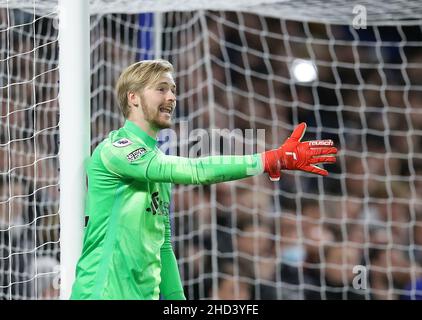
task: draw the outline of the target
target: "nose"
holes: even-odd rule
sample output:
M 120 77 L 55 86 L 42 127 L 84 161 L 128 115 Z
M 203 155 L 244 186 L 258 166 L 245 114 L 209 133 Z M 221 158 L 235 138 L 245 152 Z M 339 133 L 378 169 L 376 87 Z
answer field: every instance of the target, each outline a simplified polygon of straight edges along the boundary
M 170 90 L 168 91 L 167 100 L 174 102 L 175 100 L 176 102 L 176 95 Z

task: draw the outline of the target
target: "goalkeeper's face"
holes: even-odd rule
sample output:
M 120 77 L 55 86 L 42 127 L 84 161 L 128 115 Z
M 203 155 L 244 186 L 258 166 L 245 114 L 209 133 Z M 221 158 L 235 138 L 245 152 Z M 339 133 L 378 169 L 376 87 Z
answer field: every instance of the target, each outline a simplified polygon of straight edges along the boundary
M 157 82 L 145 88 L 140 96 L 140 102 L 142 109 L 144 120 L 148 122 L 150 125 L 159 129 L 169 128 L 172 124 L 172 117 L 176 104 L 176 98 L 175 93 L 176 87 L 172 76 L 170 73 L 166 73 L 161 77 L 159 78 Z

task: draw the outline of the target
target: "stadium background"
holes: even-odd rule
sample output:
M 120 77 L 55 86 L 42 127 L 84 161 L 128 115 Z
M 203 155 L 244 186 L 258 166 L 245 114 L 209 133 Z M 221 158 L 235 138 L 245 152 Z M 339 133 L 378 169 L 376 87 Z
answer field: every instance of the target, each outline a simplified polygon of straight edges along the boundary
M 179 124 L 187 120 L 190 128 L 265 129 L 266 149 L 275 148 L 284 140 L 298 122 L 306 121 L 308 129 L 304 139 L 333 139 L 340 150 L 337 165 L 326 167 L 331 174 L 325 178 L 299 173 L 284 172 L 279 183 L 272 183 L 264 176 L 210 186 L 176 186 L 173 193 L 172 220 L 174 245 L 187 299 L 419 299 L 422 256 L 422 157 L 422 90 L 421 23 L 396 24 L 355 29 L 349 24 L 298 21 L 242 12 L 222 11 L 164 12 L 161 56 L 174 64 L 178 89 L 178 104 L 174 130 L 180 130 Z M 5 299 L 56 299 L 60 246 L 58 156 L 59 140 L 58 67 L 58 28 L 54 13 L 37 16 L 27 11 L 0 8 L 0 86 L 1 90 L 0 173 L 0 298 Z M 106 14 L 91 15 L 91 149 L 122 123 L 113 92 L 114 83 L 122 69 L 136 60 L 152 57 L 152 14 Z M 293 76 L 291 67 L 295 58 L 313 61 L 317 71 L 317 80 L 301 83 Z M 353 266 L 366 266 L 368 285 L 367 290 L 353 289 Z

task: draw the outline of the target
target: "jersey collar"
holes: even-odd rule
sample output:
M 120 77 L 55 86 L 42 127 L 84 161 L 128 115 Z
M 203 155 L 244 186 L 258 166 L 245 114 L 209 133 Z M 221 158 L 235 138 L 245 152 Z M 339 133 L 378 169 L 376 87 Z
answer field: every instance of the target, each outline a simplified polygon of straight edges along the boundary
M 128 120 L 126 120 L 124 126 L 125 129 L 131 133 L 135 135 L 143 141 L 148 147 L 153 148 L 156 146 L 157 141 L 145 132 L 138 126 L 134 123 Z

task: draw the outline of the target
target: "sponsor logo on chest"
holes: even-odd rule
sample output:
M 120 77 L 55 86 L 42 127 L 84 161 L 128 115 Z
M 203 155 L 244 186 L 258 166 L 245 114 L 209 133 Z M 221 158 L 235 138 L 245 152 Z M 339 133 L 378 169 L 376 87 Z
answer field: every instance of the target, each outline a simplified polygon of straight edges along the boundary
M 153 192 L 151 196 L 151 201 L 150 206 L 145 210 L 149 213 L 152 213 L 152 215 L 157 215 L 155 214 L 162 215 L 169 215 L 169 211 L 170 207 L 169 202 L 164 201 L 160 199 L 160 197 L 159 192 Z

